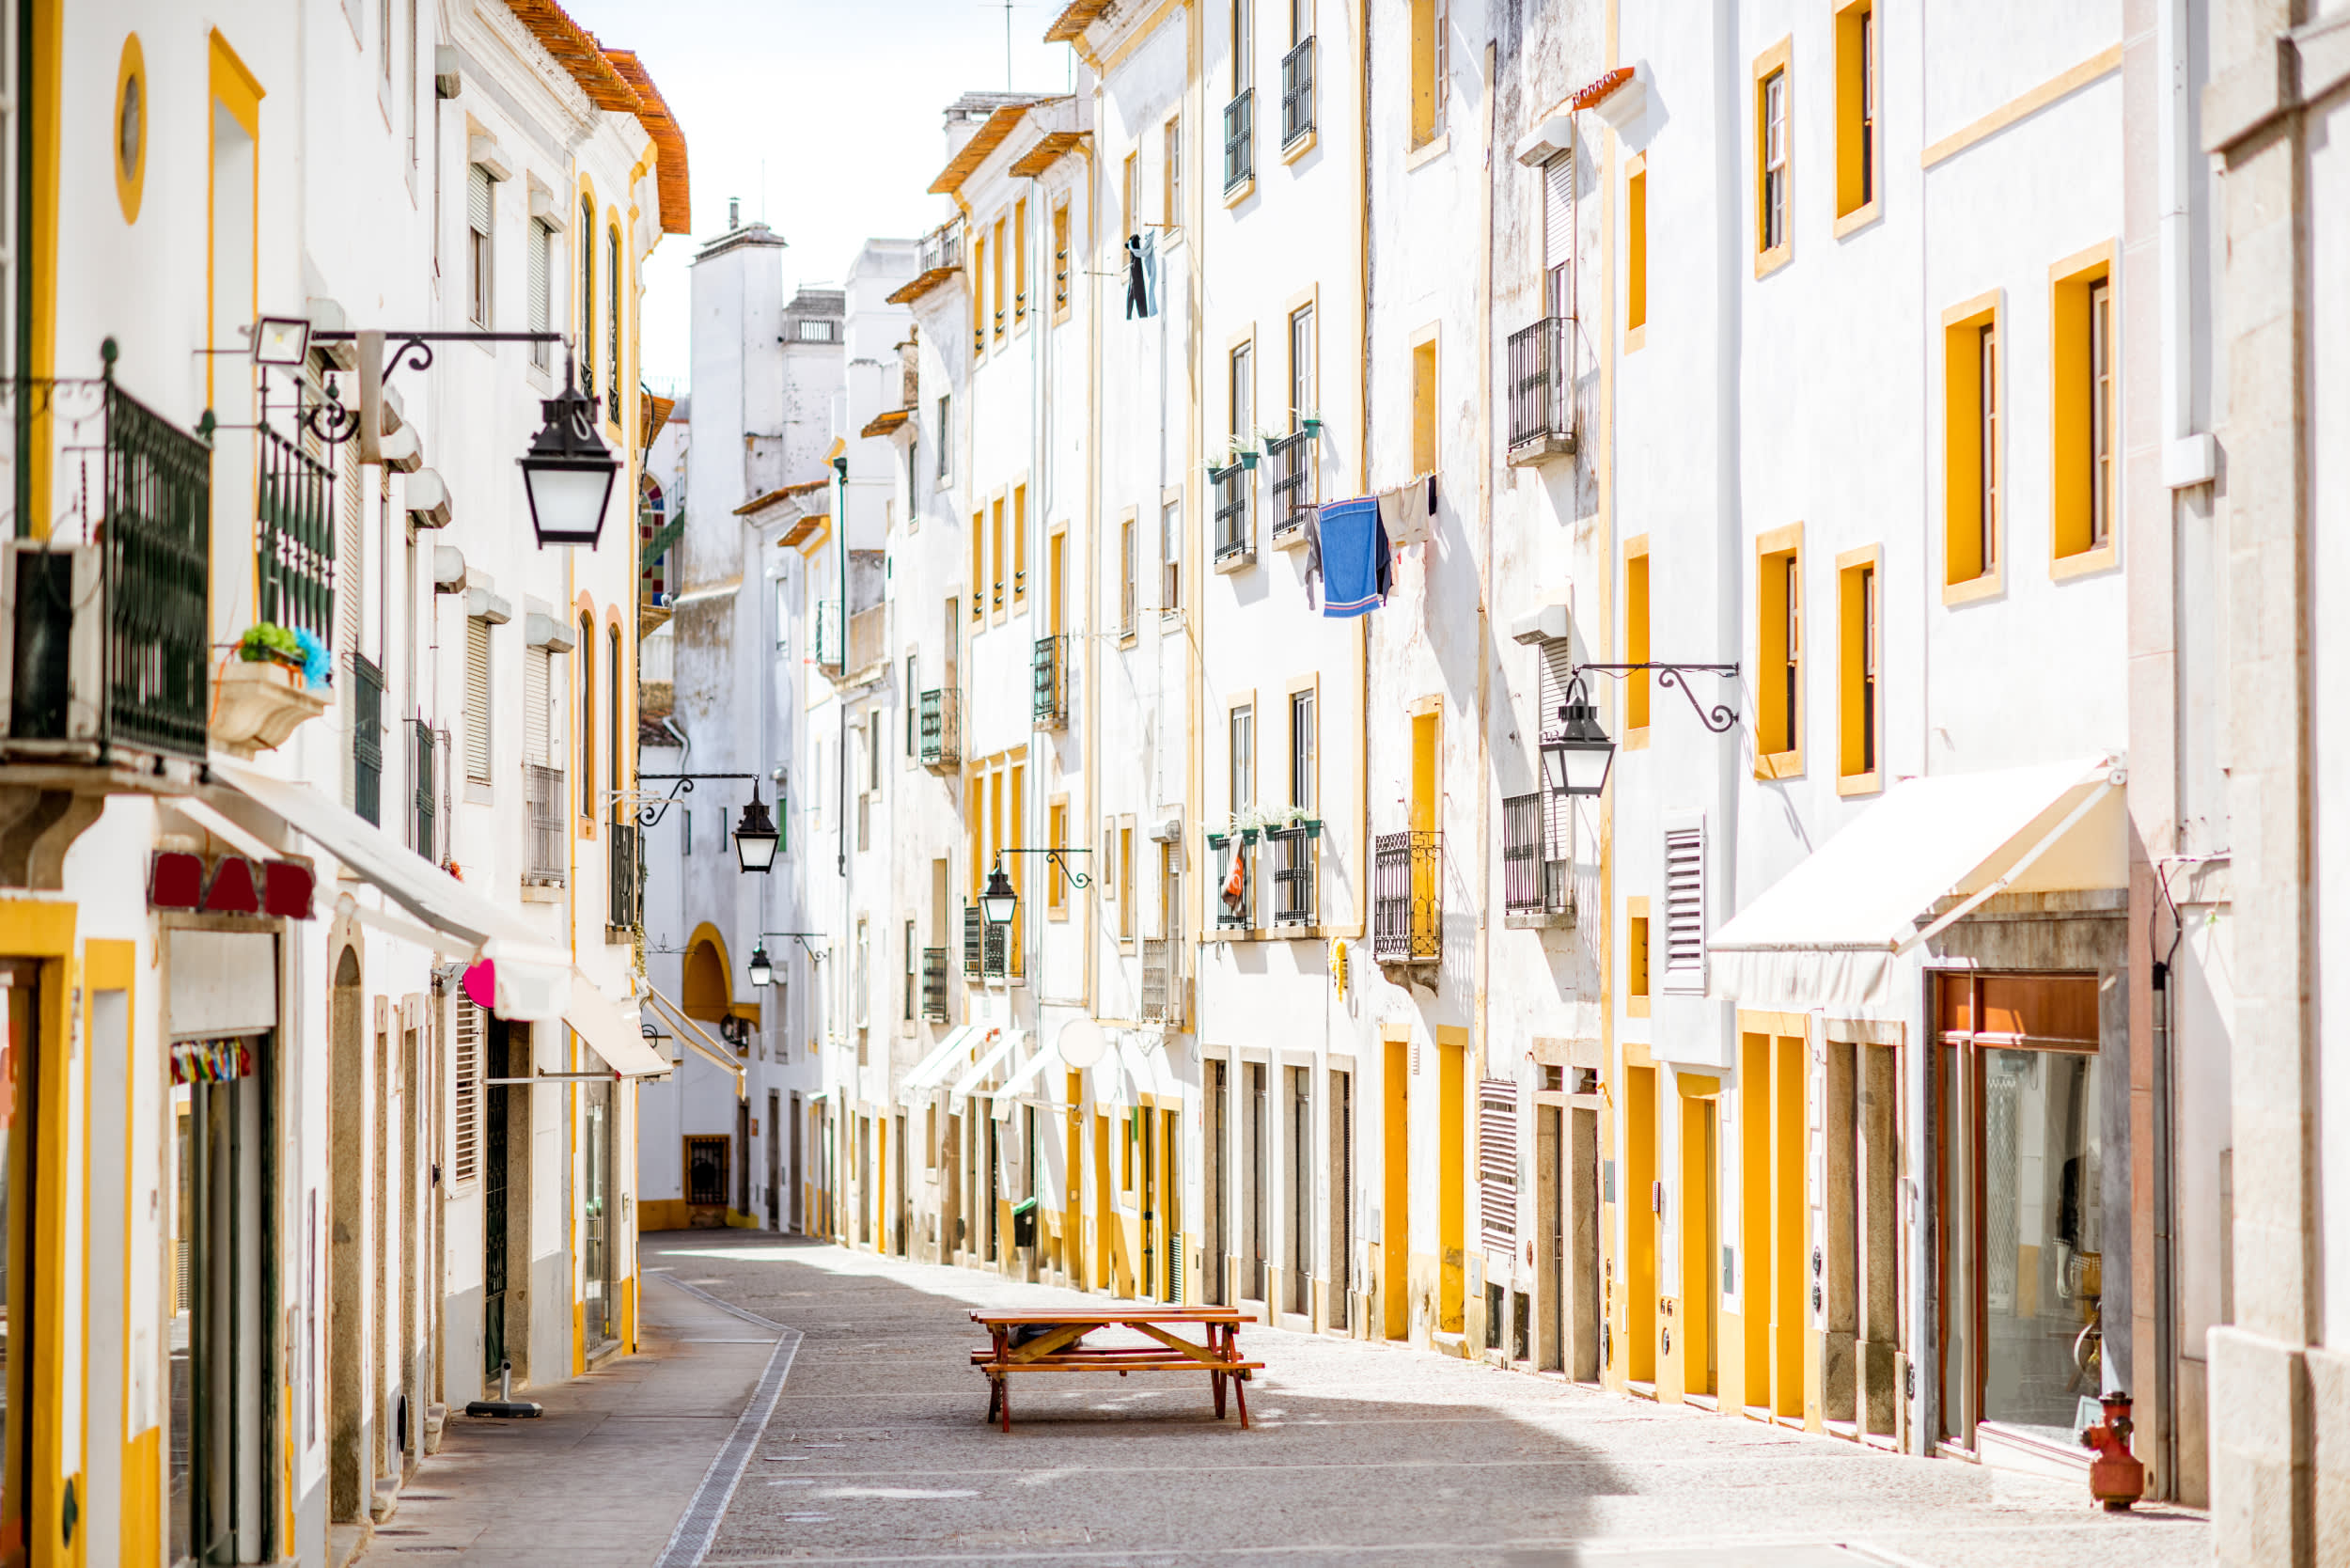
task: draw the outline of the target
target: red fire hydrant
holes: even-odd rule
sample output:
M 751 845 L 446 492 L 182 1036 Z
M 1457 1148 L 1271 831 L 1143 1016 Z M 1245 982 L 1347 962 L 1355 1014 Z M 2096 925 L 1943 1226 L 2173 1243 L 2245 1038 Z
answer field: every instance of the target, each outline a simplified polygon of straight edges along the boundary
M 2092 1497 L 2110 1512 L 2127 1511 L 2144 1493 L 2144 1466 L 2131 1452 L 2128 1446 L 2134 1424 L 2131 1419 L 2132 1399 L 2119 1390 L 2100 1396 L 2106 1420 L 2087 1427 L 2081 1435 L 2084 1446 L 2096 1451 L 2090 1475 Z

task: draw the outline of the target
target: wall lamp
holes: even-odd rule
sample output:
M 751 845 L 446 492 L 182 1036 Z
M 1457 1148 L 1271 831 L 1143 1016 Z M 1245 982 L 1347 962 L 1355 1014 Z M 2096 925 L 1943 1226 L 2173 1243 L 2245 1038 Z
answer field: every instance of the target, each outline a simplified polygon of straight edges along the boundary
M 1735 707 L 1729 703 L 1702 704 L 1688 685 L 1689 675 L 1702 673 L 1735 679 L 1738 664 L 1688 664 L 1645 662 L 1620 664 L 1586 664 L 1575 666 L 1570 675 L 1565 703 L 1558 710 L 1558 727 L 1543 730 L 1539 744 L 1545 784 L 1553 793 L 1582 797 L 1597 796 L 1604 791 L 1617 743 L 1606 734 L 1589 698 L 1585 674 L 1599 673 L 1621 677 L 1635 672 L 1654 671 L 1661 685 L 1682 690 L 1707 731 L 1724 734 L 1739 721 Z

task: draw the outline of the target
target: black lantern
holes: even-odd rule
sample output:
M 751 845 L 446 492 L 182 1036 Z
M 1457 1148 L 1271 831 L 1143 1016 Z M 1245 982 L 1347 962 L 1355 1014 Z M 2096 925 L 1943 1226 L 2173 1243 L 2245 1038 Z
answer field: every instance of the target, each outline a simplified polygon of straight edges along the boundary
M 741 871 L 770 872 L 777 851 L 780 836 L 767 809 L 760 799 L 755 781 L 753 797 L 744 809 L 733 832 Z
M 1578 679 L 1570 688 L 1568 700 L 1559 711 L 1560 728 L 1543 733 L 1540 746 L 1545 783 L 1552 792 L 1574 796 L 1598 796 L 1604 790 L 1616 747 L 1600 724 Z
M 772 985 L 774 979 L 774 968 L 762 942 L 755 946 L 748 964 L 748 978 L 753 987 L 766 987 Z
M 998 927 L 1008 926 L 1013 920 L 1016 910 L 1017 897 L 1000 862 L 992 869 L 988 882 L 979 898 L 983 917 L 988 924 Z
M 534 529 L 540 548 L 555 545 L 593 547 L 599 539 L 619 463 L 595 431 L 596 401 L 576 388 L 572 362 L 567 358 L 566 386 L 558 396 L 540 401 L 544 422 L 521 463 Z

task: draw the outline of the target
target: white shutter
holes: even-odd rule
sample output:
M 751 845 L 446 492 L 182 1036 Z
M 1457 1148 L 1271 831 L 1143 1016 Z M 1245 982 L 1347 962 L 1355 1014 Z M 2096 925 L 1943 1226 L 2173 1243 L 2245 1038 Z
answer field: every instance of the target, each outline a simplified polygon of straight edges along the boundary
M 1482 1079 L 1479 1087 L 1479 1144 L 1478 1158 L 1480 1235 L 1485 1247 L 1507 1251 L 1513 1250 L 1516 1239 L 1518 1152 L 1517 1085 L 1511 1079 Z
M 544 647 L 525 650 L 524 696 L 525 760 L 542 766 L 553 766 L 550 713 L 552 698 L 552 655 Z
M 1543 167 L 1545 232 L 1544 265 L 1547 270 L 1571 263 L 1574 252 L 1574 160 L 1571 149 L 1554 156 Z
M 1539 647 L 1538 698 L 1540 708 L 1536 729 L 1537 735 L 1559 729 L 1561 723 L 1559 713 L 1567 701 L 1574 665 L 1572 642 L 1565 638 L 1545 638 Z M 1574 797 L 1545 789 L 1543 792 L 1544 827 L 1543 860 L 1559 863 L 1571 859 Z
M 482 1010 L 462 995 L 456 1000 L 454 1108 L 450 1161 L 452 1184 L 468 1184 L 478 1176 L 481 1083 L 484 1027 Z
M 485 235 L 491 233 L 492 180 L 487 168 L 478 164 L 469 165 L 468 193 L 468 223 L 473 231 Z
M 1705 950 L 1706 919 L 1704 838 L 1702 824 L 1668 831 L 1665 836 L 1665 880 L 1666 914 L 1662 989 L 1666 991 L 1703 993 L 1706 985 Z
M 491 777 L 491 654 L 490 623 L 478 618 L 467 620 L 464 701 L 466 734 L 466 775 L 470 781 L 488 783 Z
M 551 232 L 544 222 L 534 219 L 530 224 L 526 250 L 526 265 L 528 294 L 528 329 L 534 332 L 551 331 Z M 534 354 L 543 354 L 543 345 L 534 345 Z

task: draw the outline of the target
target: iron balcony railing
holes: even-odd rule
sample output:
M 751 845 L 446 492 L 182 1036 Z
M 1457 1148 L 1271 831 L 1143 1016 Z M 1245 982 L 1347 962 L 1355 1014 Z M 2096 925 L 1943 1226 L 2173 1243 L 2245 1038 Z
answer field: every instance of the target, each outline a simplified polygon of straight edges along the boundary
M 634 823 L 616 820 L 608 823 L 607 924 L 614 928 L 633 930 L 642 925 L 644 875 L 641 829 Z
M 838 673 L 841 670 L 843 652 L 842 643 L 841 606 L 838 598 L 826 597 L 818 599 L 815 607 L 815 661 L 820 667 Z
M 1573 361 L 1574 321 L 1571 316 L 1549 316 L 1511 336 L 1508 344 L 1509 447 L 1514 455 L 1533 448 L 1573 451 L 1574 426 Z
M 524 766 L 528 824 L 527 854 L 523 881 L 543 886 L 558 886 L 566 879 L 564 775 L 556 768 L 527 762 Z
M 20 540 L 14 546 L 15 598 L 3 607 L 15 651 L 3 728 L 8 745 L 51 757 L 103 754 L 117 746 L 201 760 L 208 748 L 210 644 L 211 445 L 178 429 L 113 384 L 111 342 L 106 378 L 0 383 L 0 416 L 15 422 L 28 399 L 42 416 L 52 453 L 52 493 L 65 500 L 46 542 Z
M 1255 900 L 1259 853 L 1256 832 L 1247 830 L 1235 837 L 1210 834 L 1206 840 L 1214 857 L 1215 878 L 1209 890 L 1210 910 L 1214 925 L 1221 930 L 1252 929 L 1256 923 Z
M 1140 995 L 1138 1011 L 1140 1018 L 1174 1026 L 1183 1023 L 1183 978 L 1180 965 L 1180 943 L 1170 938 L 1144 938 L 1141 944 Z
M 1283 58 L 1281 146 L 1286 149 L 1315 128 L 1315 39 L 1308 37 L 1299 41 Z
M 437 741 L 429 720 L 414 719 L 407 721 L 411 775 L 409 821 L 411 848 L 429 862 L 439 862 L 437 794 Z
M 959 689 L 948 687 L 923 691 L 918 698 L 917 732 L 920 763 L 926 767 L 949 768 L 961 765 Z
M 963 264 L 963 222 L 958 218 L 933 230 L 919 242 L 917 274 L 959 270 Z
M 1302 525 L 1312 493 L 1310 480 L 1312 444 L 1306 433 L 1302 431 L 1267 442 L 1264 463 L 1270 475 L 1270 513 L 1272 536 L 1277 543 L 1292 529 Z
M 1248 471 L 1244 463 L 1236 462 L 1225 468 L 1211 470 L 1209 476 L 1213 491 L 1214 559 L 1218 565 L 1234 560 L 1246 560 L 1253 555 L 1253 541 L 1250 532 Z
M 293 631 L 306 631 L 325 642 L 334 620 L 333 471 L 267 427 L 258 431 L 261 469 L 257 494 L 256 542 L 261 619 Z
M 1507 798 L 1503 803 L 1503 856 L 1506 915 L 1513 916 L 1549 916 L 1566 913 L 1571 906 L 1570 866 L 1563 853 L 1563 824 L 1553 821 L 1564 808 L 1559 799 L 1544 791 Z
M 1038 726 L 1049 729 L 1064 728 L 1068 715 L 1068 672 L 1069 638 L 1065 634 L 1039 637 L 1034 643 L 1032 717 Z
M 1373 955 L 1376 962 L 1387 964 L 1435 962 L 1440 956 L 1442 834 L 1432 831 L 1408 831 L 1379 836 L 1375 842 L 1373 863 Z
M 927 1021 L 945 1022 L 948 1016 L 948 950 L 944 948 L 928 948 L 922 950 L 920 984 L 920 1016 Z
M 366 657 L 353 654 L 351 659 L 352 707 L 351 742 L 353 769 L 353 811 L 369 823 L 381 826 L 381 787 L 383 758 L 383 729 L 382 712 L 384 680 L 382 670 Z
M 1229 195 L 1253 178 L 1253 89 L 1242 89 L 1224 109 L 1225 193 Z
M 1274 860 L 1274 902 L 1273 923 L 1277 926 L 1311 926 L 1316 920 L 1316 895 L 1318 855 L 1318 827 L 1299 826 L 1266 830 L 1267 855 Z

